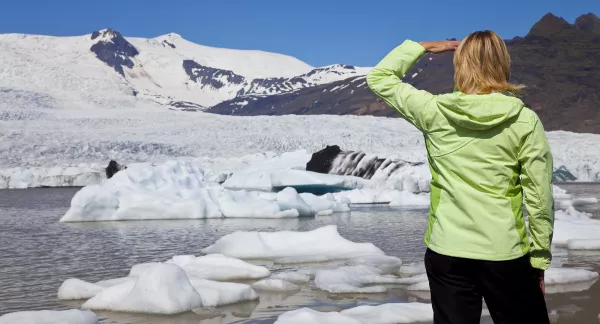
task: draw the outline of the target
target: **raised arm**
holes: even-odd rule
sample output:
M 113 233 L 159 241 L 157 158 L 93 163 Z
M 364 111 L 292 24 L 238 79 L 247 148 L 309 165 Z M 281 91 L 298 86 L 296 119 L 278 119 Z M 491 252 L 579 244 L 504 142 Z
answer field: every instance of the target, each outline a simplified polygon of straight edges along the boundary
M 521 164 L 521 181 L 525 196 L 525 203 L 529 216 L 529 230 L 531 238 L 530 253 L 530 259 L 533 267 L 540 270 L 545 270 L 549 267 L 551 260 L 551 245 L 553 233 L 554 217 L 554 206 L 552 180 L 553 161 L 549 145 L 542 125 L 536 115 L 534 130 L 528 137 L 522 147 L 519 153 L 519 160 Z
M 423 132 L 427 132 L 428 128 L 428 122 L 432 115 L 435 108 L 435 96 L 426 91 L 418 90 L 409 84 L 402 82 L 401 78 L 427 51 L 435 53 L 440 53 L 455 50 L 459 43 L 455 41 L 429 42 L 417 43 L 413 41 L 407 40 L 391 52 L 378 64 L 369 72 L 366 79 L 369 86 L 374 93 L 385 101 L 390 106 L 396 109 L 404 118 Z

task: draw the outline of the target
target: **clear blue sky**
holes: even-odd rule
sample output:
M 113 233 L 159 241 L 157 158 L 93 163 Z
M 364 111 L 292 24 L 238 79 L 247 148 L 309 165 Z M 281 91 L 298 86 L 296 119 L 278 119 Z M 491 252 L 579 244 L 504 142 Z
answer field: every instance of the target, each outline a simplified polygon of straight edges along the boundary
M 571 22 L 580 14 L 592 12 L 600 16 L 600 0 L 498 0 L 494 1 L 400 0 L 377 1 L 331 0 L 185 0 L 4 0 L 0 12 L 0 33 L 25 33 L 55 35 L 83 35 L 99 29 L 114 28 L 126 36 L 151 37 L 174 32 L 193 42 L 211 46 L 246 49 L 259 49 L 292 55 L 312 65 L 318 66 L 336 63 L 372 66 L 388 51 L 404 39 L 429 40 L 464 37 L 473 30 L 492 29 L 505 38 L 525 35 L 533 24 L 549 11 Z

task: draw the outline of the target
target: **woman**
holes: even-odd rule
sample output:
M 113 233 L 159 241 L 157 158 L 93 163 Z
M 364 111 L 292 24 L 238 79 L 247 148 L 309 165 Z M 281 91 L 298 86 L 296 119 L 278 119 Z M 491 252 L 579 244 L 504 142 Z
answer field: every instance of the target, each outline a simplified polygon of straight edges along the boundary
M 542 125 L 537 115 L 512 95 L 521 87 L 510 83 L 510 58 L 505 43 L 498 35 L 490 31 L 472 33 L 464 41 L 415 42 L 408 40 L 388 54 L 367 76 L 368 86 L 390 106 L 395 108 L 409 122 L 423 132 L 432 176 L 430 212 L 425 242 L 428 248 L 425 257 L 425 264 L 430 285 L 435 324 L 462 324 L 479 323 L 484 299 L 495 324 L 549 323 L 544 297 L 543 271 L 549 267 L 551 259 L 550 247 L 553 233 L 554 211 L 552 187 L 552 156 Z M 455 50 L 454 58 L 456 93 L 433 95 L 402 82 L 401 77 L 427 52 L 436 54 Z M 529 217 L 529 239 L 522 208 L 523 193 Z

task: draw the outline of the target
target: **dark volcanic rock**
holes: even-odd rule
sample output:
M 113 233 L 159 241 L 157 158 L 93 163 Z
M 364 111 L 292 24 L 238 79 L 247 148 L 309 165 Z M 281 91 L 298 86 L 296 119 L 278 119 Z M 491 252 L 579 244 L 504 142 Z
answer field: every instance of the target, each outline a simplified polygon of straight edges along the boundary
M 116 161 L 112 160 L 108 163 L 110 164 L 105 168 L 105 171 L 107 179 L 113 178 L 111 177 L 118 172 L 127 168 L 126 166 L 118 164 Z
M 581 30 L 592 33 L 600 34 L 600 18 L 594 14 L 592 13 L 588 13 L 577 18 L 575 22 L 575 26 Z
M 109 66 L 115 69 L 115 71 L 124 76 L 124 72 L 123 67 L 133 68 L 134 64 L 131 58 L 139 54 L 138 50 L 131 44 L 117 31 L 111 29 L 107 29 L 102 31 L 95 31 L 90 38 L 93 40 L 99 39 L 95 44 L 91 46 L 90 50 L 95 53 L 97 58 L 104 62 Z
M 558 34 L 568 29 L 573 29 L 575 27 L 562 18 L 556 16 L 551 13 L 548 13 L 539 21 L 533 26 L 527 36 L 533 36 L 544 37 L 549 38 Z
M 201 65 L 192 60 L 183 60 L 183 68 L 192 81 L 204 85 L 209 85 L 216 89 L 222 88 L 225 84 L 220 79 L 225 79 L 228 84 L 240 84 L 244 83 L 245 79 L 244 77 L 236 74 L 232 71 L 228 70 L 218 69 Z
M 322 150 L 312 154 L 311 158 L 306 166 L 306 170 L 319 173 L 329 173 L 331 167 L 334 160 L 341 152 L 340 147 L 336 145 L 328 146 Z

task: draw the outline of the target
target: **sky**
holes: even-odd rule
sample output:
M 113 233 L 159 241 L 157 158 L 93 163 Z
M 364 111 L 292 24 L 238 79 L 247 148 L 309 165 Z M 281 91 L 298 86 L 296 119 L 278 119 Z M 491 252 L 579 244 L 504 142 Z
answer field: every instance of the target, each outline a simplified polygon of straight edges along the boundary
M 298 1 L 280 0 L 160 0 L 3 0 L 0 15 L 0 33 L 19 33 L 64 36 L 84 35 L 100 29 L 112 28 L 130 37 L 154 37 L 172 32 L 182 35 L 185 39 L 202 45 L 241 49 L 255 49 L 286 54 L 296 57 L 315 67 L 338 63 L 360 66 L 373 66 L 390 50 L 407 38 L 418 41 L 464 37 L 474 30 L 492 29 L 506 39 L 526 35 L 532 25 L 549 11 L 572 23 L 580 14 L 592 12 L 600 17 L 600 0 L 513 0 L 491 1 L 472 0 L 458 1 L 434 0 L 345 1 L 333 0 L 302 0 Z

